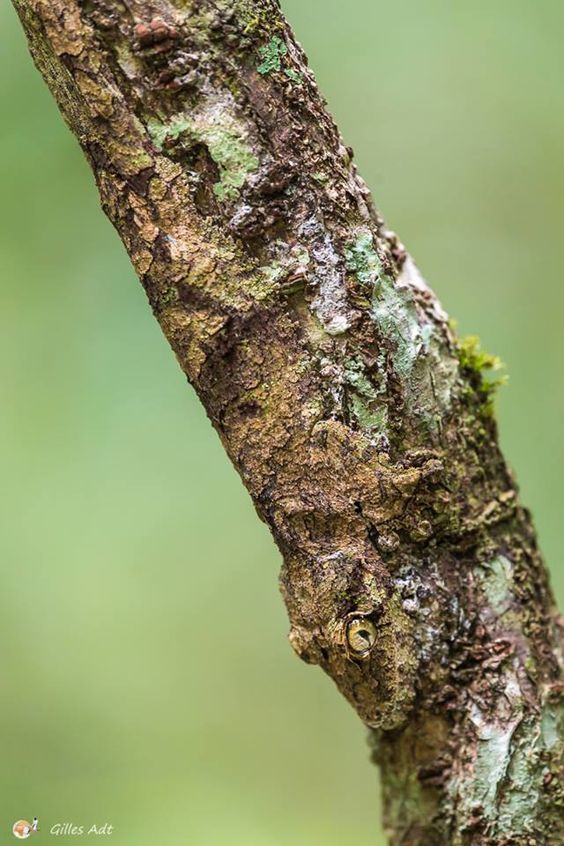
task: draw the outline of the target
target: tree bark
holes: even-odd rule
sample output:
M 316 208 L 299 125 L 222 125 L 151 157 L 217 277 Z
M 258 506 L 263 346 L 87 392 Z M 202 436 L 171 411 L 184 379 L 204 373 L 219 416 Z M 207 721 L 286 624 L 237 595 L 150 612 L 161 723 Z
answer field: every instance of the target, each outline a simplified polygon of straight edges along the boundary
M 457 341 L 445 314 L 396 236 L 386 229 L 322 100 L 307 62 L 275 0 L 14 0 L 35 60 L 93 168 L 104 209 L 122 237 L 158 321 L 283 555 L 281 586 L 291 622 L 290 641 L 300 657 L 325 669 L 370 729 L 375 758 L 382 770 L 385 824 L 392 844 L 563 844 L 561 632 L 530 517 L 519 501 L 516 486 L 499 450 L 492 408 L 492 360 L 473 341 Z

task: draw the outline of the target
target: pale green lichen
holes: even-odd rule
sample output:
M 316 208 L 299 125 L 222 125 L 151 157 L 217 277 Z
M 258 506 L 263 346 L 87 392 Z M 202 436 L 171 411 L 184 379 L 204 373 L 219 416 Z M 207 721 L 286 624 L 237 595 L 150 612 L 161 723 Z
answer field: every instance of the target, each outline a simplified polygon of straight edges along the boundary
M 346 268 L 353 273 L 361 284 L 374 286 L 382 276 L 382 269 L 380 260 L 374 248 L 372 232 L 366 231 L 362 231 L 358 236 L 354 243 L 348 246 L 345 250 L 345 260 Z
M 280 262 L 274 261 L 269 265 L 265 265 L 260 268 L 260 270 L 263 274 L 270 282 L 275 283 L 279 281 L 284 275 L 284 269 Z
M 348 359 L 345 363 L 345 381 L 360 395 L 369 400 L 375 399 L 377 395 L 375 388 L 365 374 L 365 369 L 363 363 L 358 359 Z
M 274 71 L 280 71 L 282 66 L 282 57 L 286 55 L 288 51 L 286 43 L 278 36 L 273 36 L 267 44 L 259 48 L 259 54 L 262 61 L 257 67 L 257 71 L 262 75 L 267 75 Z
M 176 140 L 183 134 L 190 131 L 193 125 L 193 121 L 183 116 L 178 116 L 166 125 L 155 120 L 150 120 L 147 125 L 148 132 L 156 148 L 160 151 L 168 140 Z
M 485 817 L 490 818 L 497 814 L 496 799 L 499 786 L 506 777 L 511 758 L 511 739 L 518 723 L 518 718 L 507 725 L 482 722 L 477 711 L 473 714 L 473 721 L 476 725 L 479 736 L 478 749 L 471 773 L 471 779 L 461 792 L 465 798 L 461 806 L 470 818 L 476 808 L 480 807 Z
M 524 717 L 517 677 L 512 673 L 507 676 L 506 694 L 508 703 L 513 703 L 513 715 L 510 721 L 503 720 L 497 723 L 489 718 L 483 719 L 478 709 L 474 709 L 473 718 L 479 739 L 476 757 L 464 778 L 454 780 L 451 786 L 452 796 L 457 798 L 460 817 L 459 830 L 464 831 L 477 815 L 483 819 L 489 836 L 497 841 L 509 832 L 515 837 L 537 834 L 537 830 L 532 828 L 532 820 L 539 820 L 534 812 L 545 801 L 544 792 L 545 779 L 551 772 L 546 765 L 549 754 L 556 761 L 555 746 L 560 743 L 556 716 L 552 706 L 544 705 L 542 713 L 534 717 Z M 456 839 L 456 846 L 464 841 Z
M 326 174 L 320 171 L 313 173 L 313 177 L 315 181 L 322 185 L 326 184 L 330 181 L 330 177 Z
M 547 698 L 538 714 L 526 712 L 525 701 L 514 665 L 509 663 L 502 671 L 500 681 L 504 682 L 503 699 L 497 712 L 484 711 L 475 703 L 471 715 L 478 742 L 475 757 L 462 777 L 454 779 L 451 785 L 452 796 L 457 798 L 460 816 L 459 827 L 463 831 L 467 824 L 478 816 L 484 820 L 489 837 L 500 838 L 511 832 L 514 837 L 535 834 L 531 827 L 532 810 L 546 800 L 544 792 L 545 779 L 550 773 L 546 763 L 558 761 L 561 741 L 560 737 L 562 713 L 561 704 Z M 508 631 L 514 630 L 516 634 L 522 631 L 523 621 L 520 615 L 513 616 L 509 610 L 515 597 L 514 572 L 512 563 L 505 555 L 499 555 L 491 561 L 481 564 L 477 572 L 490 611 Z
M 188 144 L 197 142 L 205 144 L 211 157 L 219 169 L 220 179 L 212 188 L 220 201 L 236 199 L 249 174 L 258 169 L 259 161 L 248 144 L 246 133 L 238 121 L 219 103 L 212 103 L 190 117 L 183 114 L 175 116 L 168 124 L 149 123 L 148 130 L 157 149 L 162 150 L 167 143 L 184 141 Z
M 299 72 L 293 69 L 289 68 L 284 70 L 285 76 L 297 85 L 303 85 L 303 75 Z
M 285 281 L 284 288 L 286 292 L 293 290 L 293 285 L 286 282 L 294 274 L 296 288 L 301 287 L 307 272 L 307 268 L 310 262 L 310 256 L 308 250 L 300 244 L 296 244 L 289 248 L 286 242 L 279 240 L 274 245 L 277 249 L 278 257 L 268 265 L 261 266 L 260 270 L 265 277 L 274 283 Z
M 551 749 L 557 744 L 562 742 L 561 737 L 561 722 L 564 716 L 561 705 L 557 703 L 547 703 L 543 709 L 541 727 L 543 741 L 547 749 Z
M 220 200 L 227 199 L 236 199 L 249 174 L 257 169 L 259 165 L 259 160 L 237 135 L 226 130 L 216 129 L 207 134 L 207 140 L 212 157 L 220 169 L 221 179 L 214 187 L 214 192 Z
M 357 395 L 352 395 L 351 402 L 353 413 L 361 429 L 366 430 L 385 435 L 388 427 L 388 412 L 387 407 L 383 405 L 373 411 L 368 404 L 364 403 L 362 399 Z
M 348 271 L 353 274 L 370 299 L 370 311 L 381 337 L 389 342 L 391 368 L 407 396 L 410 409 L 422 422 L 427 430 L 436 430 L 445 410 L 449 407 L 456 374 L 456 361 L 446 348 L 444 335 L 436 321 L 418 304 L 416 292 L 426 287 L 412 260 L 406 259 L 400 276 L 395 280 L 385 272 L 375 247 L 372 233 L 367 229 L 358 230 L 355 240 L 345 248 L 345 263 Z
M 482 571 L 482 583 L 485 594 L 489 604 L 497 616 L 501 616 L 510 606 L 512 598 L 513 572 L 512 562 L 503 555 L 500 555 L 492 561 L 481 565 Z
M 506 831 L 511 830 L 516 833 L 534 833 L 531 829 L 531 809 L 536 808 L 542 800 L 544 779 L 550 771 L 545 766 L 550 757 L 554 761 L 558 760 L 562 753 L 561 729 L 562 709 L 555 703 L 544 703 L 540 717 L 523 719 L 513 736 L 511 755 L 505 774 L 504 791 L 493 825 L 500 835 Z
M 384 435 L 387 435 L 388 415 L 387 407 L 379 397 L 383 391 L 382 386 L 376 387 L 367 376 L 363 362 L 359 359 L 349 359 L 345 362 L 344 371 L 344 381 L 351 393 L 350 400 L 351 411 L 360 428 Z
M 407 287 L 400 288 L 383 270 L 379 257 L 374 247 L 372 232 L 366 230 L 359 233 L 354 243 L 345 250 L 345 258 L 347 269 L 353 272 L 360 283 L 364 286 L 370 286 L 372 293 L 372 315 L 382 335 L 391 342 L 393 347 L 392 362 L 394 371 L 403 384 L 409 384 L 416 361 L 422 353 L 428 351 L 430 336 L 433 326 L 421 324 L 412 293 Z

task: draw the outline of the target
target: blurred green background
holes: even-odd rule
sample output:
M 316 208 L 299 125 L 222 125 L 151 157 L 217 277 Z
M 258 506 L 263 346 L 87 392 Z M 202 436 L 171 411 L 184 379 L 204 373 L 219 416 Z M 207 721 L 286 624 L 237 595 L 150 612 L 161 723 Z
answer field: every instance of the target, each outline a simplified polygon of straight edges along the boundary
M 0 262 L 1 496 L 0 523 L 2 672 L 0 842 L 9 842 L 12 821 L 38 813 L 44 836 L 54 822 L 113 823 L 118 844 L 193 843 L 199 846 L 331 846 L 376 844 L 380 833 L 376 773 L 369 763 L 363 728 L 323 675 L 296 660 L 286 642 L 287 621 L 277 590 L 278 554 L 157 328 L 117 236 L 100 211 L 91 174 L 31 62 L 13 10 L 5 1 L 0 10 Z M 558 0 L 453 3 L 446 0 L 349 0 L 286 0 L 283 5 L 318 74 L 319 82 L 388 223 L 399 232 L 463 333 L 475 333 L 506 362 L 511 379 L 498 401 L 503 447 L 518 473 L 525 501 L 532 507 L 560 601 L 564 594 L 561 562 L 562 422 L 564 418 L 561 249 L 564 220 L 564 112 L 562 108 L 564 4 Z

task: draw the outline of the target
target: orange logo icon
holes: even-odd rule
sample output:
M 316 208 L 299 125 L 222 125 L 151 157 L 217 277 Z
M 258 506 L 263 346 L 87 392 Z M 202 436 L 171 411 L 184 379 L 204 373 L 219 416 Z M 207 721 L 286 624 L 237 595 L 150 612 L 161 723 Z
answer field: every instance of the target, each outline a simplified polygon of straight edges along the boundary
M 38 831 L 38 820 L 36 816 L 31 824 L 25 820 L 20 820 L 15 823 L 12 828 L 12 831 L 15 837 L 19 839 L 26 839 Z

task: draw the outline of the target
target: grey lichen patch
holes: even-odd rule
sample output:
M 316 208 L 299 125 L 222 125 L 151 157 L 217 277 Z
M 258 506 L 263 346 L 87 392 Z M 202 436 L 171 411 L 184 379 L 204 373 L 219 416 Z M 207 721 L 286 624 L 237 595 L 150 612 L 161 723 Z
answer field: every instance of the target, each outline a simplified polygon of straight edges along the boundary
M 335 247 L 331 235 L 316 217 L 310 217 L 302 224 L 299 231 L 300 237 L 310 244 L 310 253 L 309 282 L 318 292 L 310 306 L 328 334 L 339 335 L 347 331 L 353 323 L 353 313 L 348 301 L 345 274 L 342 259 Z
M 528 719 L 523 721 L 515 733 L 511 759 L 507 767 L 506 776 L 507 782 L 499 808 L 499 815 L 496 821 L 497 831 L 501 834 L 506 831 L 511 830 L 517 833 L 530 833 L 531 809 L 540 803 L 547 772 L 544 766 L 545 753 L 550 751 L 554 745 L 552 737 L 547 740 L 542 729 L 548 712 L 545 705 L 540 725 L 536 719 Z
M 531 809 L 541 807 L 546 800 L 546 786 L 555 778 L 546 762 L 560 760 L 563 750 L 554 748 L 561 743 L 562 703 L 546 696 L 540 713 L 530 713 L 514 656 L 501 666 L 498 684 L 503 693 L 493 710 L 474 702 L 470 716 L 477 742 L 472 759 L 452 780 L 450 788 L 457 801 L 460 832 L 470 830 L 478 823 L 483 831 L 496 842 L 510 834 L 516 838 L 536 834 L 531 828 Z M 523 629 L 521 615 L 512 610 L 516 601 L 516 594 L 513 563 L 507 556 L 500 554 L 490 561 L 479 565 L 476 571 L 486 600 L 481 619 L 495 631 L 503 631 L 504 638 L 519 639 Z M 534 665 L 533 657 L 525 659 L 525 666 Z
M 360 285 L 371 292 L 371 315 L 381 336 L 389 342 L 391 367 L 399 383 L 404 387 L 412 414 L 418 417 L 429 431 L 435 430 L 441 417 L 450 404 L 457 368 L 456 359 L 445 350 L 445 340 L 441 316 L 429 313 L 422 304 L 428 289 L 409 256 L 405 261 L 400 275 L 396 281 L 385 273 L 375 248 L 371 231 L 364 229 L 357 233 L 356 240 L 345 250 L 346 268 L 354 274 Z
M 273 36 L 267 44 L 259 48 L 259 54 L 262 60 L 257 67 L 257 71 L 262 75 L 267 75 L 275 71 L 280 71 L 282 66 L 282 58 L 288 53 L 288 48 L 285 42 L 278 36 Z
M 519 708 L 510 722 L 499 725 L 493 723 L 481 729 L 478 754 L 472 770 L 472 777 L 465 783 L 463 793 L 465 800 L 463 806 L 470 815 L 478 807 L 486 823 L 486 828 L 490 836 L 500 838 L 510 832 L 513 836 L 530 835 L 537 833 L 531 829 L 531 809 L 542 806 L 544 790 L 554 775 L 545 765 L 550 756 L 554 760 L 558 759 L 554 747 L 561 742 L 558 729 L 558 721 L 562 714 L 557 714 L 554 706 L 545 704 L 540 719 L 536 717 L 525 717 Z M 505 689 L 511 703 L 519 696 L 517 681 L 513 676 L 513 690 Z
M 500 555 L 492 561 L 481 566 L 482 574 L 481 579 L 483 588 L 490 607 L 497 616 L 500 616 L 509 609 L 513 596 L 513 569 L 511 561 L 503 555 Z
M 519 711 L 509 722 L 499 722 L 488 719 L 475 705 L 472 716 L 478 738 L 477 753 L 467 782 L 458 785 L 459 792 L 463 797 L 462 808 L 470 818 L 477 808 L 482 808 L 482 812 L 486 819 L 493 819 L 497 813 L 496 798 L 500 785 L 506 777 L 511 759 L 511 740 L 521 718 Z M 519 689 L 515 678 L 512 674 L 506 683 L 506 692 L 509 701 L 515 700 L 519 701 Z
M 257 170 L 259 166 L 259 158 L 254 154 L 249 141 L 248 133 L 242 123 L 234 116 L 229 97 L 208 100 L 190 116 L 183 114 L 177 115 L 166 124 L 149 123 L 148 129 L 154 144 L 160 150 L 164 149 L 172 142 L 180 141 L 189 146 L 195 143 L 204 143 L 208 149 L 211 157 L 218 167 L 221 179 L 213 186 L 214 193 L 220 201 L 236 200 L 250 173 Z
M 420 420 L 424 429 L 432 432 L 438 429 L 440 420 L 450 409 L 457 376 L 457 361 L 448 348 L 446 322 L 441 313 L 426 307 L 430 292 L 416 266 L 408 255 L 397 281 L 384 274 L 380 275 L 379 280 L 374 289 L 372 315 L 380 332 L 390 343 L 392 349 L 391 358 L 393 370 L 405 387 L 411 413 Z
M 310 261 L 309 251 L 300 244 L 291 245 L 284 241 L 278 239 L 273 246 L 273 251 L 276 257 L 267 265 L 263 265 L 260 269 L 264 276 L 274 283 L 279 283 L 284 292 L 288 294 L 303 287 L 307 278 L 308 268 Z

